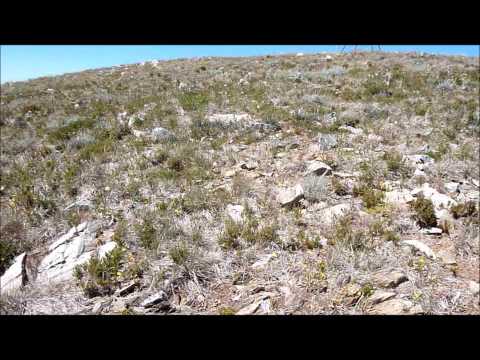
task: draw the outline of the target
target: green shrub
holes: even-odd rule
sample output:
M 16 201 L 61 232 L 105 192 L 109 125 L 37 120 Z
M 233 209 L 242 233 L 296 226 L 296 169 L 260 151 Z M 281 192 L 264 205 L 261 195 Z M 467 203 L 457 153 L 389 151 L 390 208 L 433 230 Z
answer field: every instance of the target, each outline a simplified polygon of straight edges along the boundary
M 418 223 L 422 227 L 437 227 L 437 220 L 435 214 L 433 203 L 430 199 L 420 198 L 412 202 L 412 207 L 415 213 L 414 216 Z
M 477 206 L 475 202 L 473 201 L 468 201 L 464 203 L 460 203 L 454 206 L 450 209 L 455 219 L 457 219 L 463 217 L 478 216 Z
M 48 135 L 48 142 L 58 142 L 63 143 L 71 138 L 81 130 L 86 129 L 90 129 L 94 127 L 96 121 L 90 117 L 89 119 L 80 119 L 52 131 Z
M 204 109 L 208 103 L 208 94 L 204 92 L 196 91 L 189 91 L 187 92 L 181 93 L 178 97 L 180 104 L 185 111 L 195 111 Z
M 77 265 L 74 269 L 74 276 L 78 281 L 84 293 L 87 297 L 103 296 L 112 294 L 119 283 L 118 279 L 120 271 L 120 267 L 123 261 L 125 254 L 125 249 L 117 245 L 112 251 L 108 253 L 101 259 L 97 257 L 93 257 L 86 263 L 82 265 Z
M 365 249 L 369 247 L 370 239 L 364 231 L 360 230 L 353 230 L 353 220 L 352 216 L 347 214 L 339 219 L 336 223 L 334 229 L 333 233 L 328 236 L 330 236 L 330 240 L 334 245 L 350 249 L 354 251 Z
M 235 309 L 234 309 L 230 307 L 223 307 L 219 309 L 219 315 L 235 315 L 236 313 Z
M 383 191 L 374 189 L 366 185 L 362 185 L 358 186 L 355 186 L 353 190 L 353 194 L 362 198 L 363 205 L 368 209 L 374 209 L 384 204 L 384 200 L 385 194 Z
M 153 223 L 152 219 L 148 218 L 143 219 L 143 224 L 137 226 L 137 232 L 139 239 L 139 241 L 142 247 L 149 250 L 153 250 L 157 247 L 158 243 L 157 236 L 157 231 Z
M 404 169 L 405 165 L 403 161 L 403 155 L 397 152 L 388 152 L 384 154 L 383 158 L 386 162 L 388 171 L 390 171 L 396 173 L 400 173 L 402 169 Z
M 223 249 L 227 249 L 236 248 L 239 246 L 239 238 L 242 233 L 242 227 L 237 223 L 231 219 L 227 218 L 224 224 L 224 229 L 218 239 L 218 243 Z
M 187 261 L 189 257 L 189 250 L 185 243 L 181 241 L 181 243 L 176 245 L 169 250 L 169 254 L 172 260 L 178 265 L 184 265 Z
M 348 194 L 348 187 L 341 181 L 337 178 L 336 177 L 332 177 L 331 183 L 334 191 L 335 193 L 336 194 L 340 196 L 344 196 Z

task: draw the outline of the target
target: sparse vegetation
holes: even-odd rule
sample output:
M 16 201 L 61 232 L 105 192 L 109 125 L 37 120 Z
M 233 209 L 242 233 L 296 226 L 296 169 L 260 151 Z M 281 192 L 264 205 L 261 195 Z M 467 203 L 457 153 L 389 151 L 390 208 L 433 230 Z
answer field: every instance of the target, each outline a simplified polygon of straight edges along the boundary
M 95 307 L 101 313 L 131 314 L 176 312 L 234 314 L 241 310 L 257 314 L 288 313 L 359 314 L 389 306 L 389 302 L 369 303 L 379 286 L 371 275 L 382 269 L 407 270 L 408 286 L 395 288 L 393 300 L 413 299 L 415 305 L 409 312 L 477 314 L 480 306 L 465 286 L 465 279 L 473 280 L 470 269 L 478 267 L 478 199 L 479 82 L 477 58 L 380 52 L 356 53 L 189 59 L 134 64 L 1 85 L 0 146 L 0 277 L 20 253 L 27 252 L 27 276 L 30 283 L 16 298 L 2 295 L 0 312 L 20 313 L 91 311 Z M 63 296 L 62 287 L 44 285 L 39 264 L 52 252 L 50 245 L 86 222 L 86 228 L 60 246 L 56 259 L 66 266 L 84 256 L 87 261 L 75 269 L 75 277 L 84 296 Z M 307 166 L 316 159 L 332 167 L 333 174 L 304 176 Z M 404 242 L 413 239 L 432 247 L 436 258 L 408 250 Z M 89 256 L 111 240 L 117 247 L 103 258 Z M 440 227 L 435 235 L 417 228 Z M 142 306 L 151 296 L 153 304 Z

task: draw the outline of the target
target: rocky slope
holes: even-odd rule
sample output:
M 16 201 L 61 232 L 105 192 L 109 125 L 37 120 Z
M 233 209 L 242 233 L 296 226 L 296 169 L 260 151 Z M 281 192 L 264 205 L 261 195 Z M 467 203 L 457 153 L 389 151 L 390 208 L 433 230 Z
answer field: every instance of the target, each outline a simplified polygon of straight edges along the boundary
M 1 86 L 0 281 L 0 312 L 6 314 L 479 314 L 479 58 L 371 52 L 367 53 L 296 55 L 237 58 L 210 58 L 149 62 L 6 84 Z

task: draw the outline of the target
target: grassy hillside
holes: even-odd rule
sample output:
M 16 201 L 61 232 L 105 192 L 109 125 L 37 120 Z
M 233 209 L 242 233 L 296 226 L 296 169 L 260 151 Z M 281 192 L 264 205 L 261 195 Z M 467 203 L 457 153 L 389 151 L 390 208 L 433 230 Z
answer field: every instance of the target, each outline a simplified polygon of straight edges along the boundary
M 350 54 L 187 59 L 113 67 L 1 85 L 0 275 L 25 251 L 29 257 L 27 285 L 16 296 L 3 296 L 0 305 L 7 313 L 89 313 L 96 303 L 108 303 L 102 313 L 178 312 L 183 313 L 323 313 L 478 313 L 479 221 L 479 58 L 371 52 Z M 98 242 L 115 241 L 119 246 L 105 260 L 90 260 L 84 267 L 76 267 L 74 281 L 48 286 L 35 281 L 37 268 L 52 243 L 72 227 L 96 220 L 102 225 L 95 235 Z M 456 203 L 441 213 L 427 195 L 417 196 L 417 190 L 426 184 Z M 144 299 L 162 290 L 165 307 L 139 305 Z M 402 242 L 416 239 L 431 248 L 436 255 L 432 258 Z M 303 194 L 285 203 L 280 195 L 300 183 Z M 396 277 L 395 270 L 407 278 L 392 286 L 383 286 L 385 276 Z M 136 289 L 125 298 L 117 290 L 132 282 Z M 326 165 L 330 169 L 322 177 L 308 167 Z M 416 199 L 403 202 L 397 195 L 409 193 Z M 438 235 L 428 234 L 431 228 L 441 229 Z M 59 299 L 61 293 L 77 295 Z M 345 210 L 328 220 L 340 208 Z

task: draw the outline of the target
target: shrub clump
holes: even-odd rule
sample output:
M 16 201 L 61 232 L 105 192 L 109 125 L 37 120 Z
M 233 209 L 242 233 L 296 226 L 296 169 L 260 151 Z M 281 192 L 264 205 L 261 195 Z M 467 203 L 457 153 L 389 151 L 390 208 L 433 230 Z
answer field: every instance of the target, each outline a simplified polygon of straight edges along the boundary
M 103 296 L 112 294 L 119 283 L 120 267 L 125 255 L 125 249 L 117 245 L 112 251 L 108 253 L 101 259 L 97 257 L 92 257 L 86 264 L 74 267 L 74 276 L 78 281 L 85 295 L 90 298 L 97 296 Z
M 460 203 L 456 205 L 451 208 L 451 211 L 455 219 L 457 219 L 463 217 L 478 216 L 478 213 L 476 203 L 473 201 L 468 201 L 464 203 Z
M 414 216 L 418 223 L 422 227 L 437 227 L 437 220 L 435 214 L 433 203 L 430 199 L 420 198 L 412 202 L 412 207 L 415 213 Z

